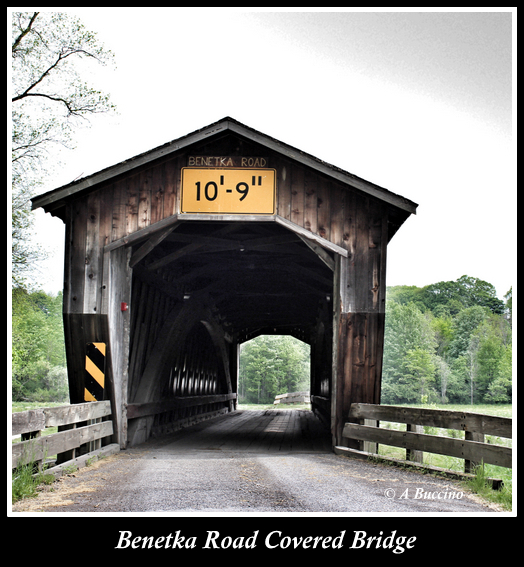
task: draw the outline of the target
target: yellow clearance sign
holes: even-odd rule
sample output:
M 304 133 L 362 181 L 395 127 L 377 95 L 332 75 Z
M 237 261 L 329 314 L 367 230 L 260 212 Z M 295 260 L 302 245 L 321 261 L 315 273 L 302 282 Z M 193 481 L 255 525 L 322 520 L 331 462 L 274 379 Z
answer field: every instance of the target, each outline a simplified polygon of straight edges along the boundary
M 182 168 L 181 213 L 241 214 L 275 214 L 275 199 L 276 173 L 274 169 L 220 168 Z

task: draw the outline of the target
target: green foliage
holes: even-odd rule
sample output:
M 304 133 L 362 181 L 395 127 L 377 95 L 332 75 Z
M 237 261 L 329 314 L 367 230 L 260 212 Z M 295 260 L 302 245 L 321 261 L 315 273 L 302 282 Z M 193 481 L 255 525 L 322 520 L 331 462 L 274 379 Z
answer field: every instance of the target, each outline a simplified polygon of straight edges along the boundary
M 495 378 L 492 380 L 484 397 L 487 402 L 494 403 L 507 403 L 511 401 L 512 397 L 512 345 L 508 345 L 503 349 L 498 366 L 498 372 Z
M 453 329 L 453 337 L 450 344 L 448 354 L 453 358 L 457 358 L 467 353 L 471 343 L 472 335 L 477 328 L 485 319 L 488 316 L 488 312 L 480 306 L 467 307 L 461 311 L 454 317 L 452 325 Z
M 39 401 L 46 402 L 68 400 L 68 391 L 62 316 L 62 293 L 54 297 L 41 292 L 29 293 L 21 288 L 14 288 L 12 292 L 12 399 L 16 401 Z
M 384 346 L 385 351 L 383 371 L 382 398 L 391 403 L 398 403 L 405 401 L 415 403 L 420 402 L 422 396 L 429 396 L 433 391 L 428 384 L 434 381 L 435 368 L 434 353 L 436 349 L 436 340 L 430 319 L 417 308 L 415 304 L 411 303 L 404 305 L 388 302 Z
M 493 286 L 479 279 L 463 276 L 455 282 L 442 282 L 421 288 L 413 286 L 402 286 L 388 288 L 382 390 L 382 403 L 434 403 L 512 403 L 511 347 L 511 289 L 506 296 L 506 305 L 496 298 Z
M 482 280 L 464 275 L 455 281 L 440 282 L 424 287 L 420 292 L 423 304 L 429 309 L 433 311 L 439 306 L 446 306 L 452 314 L 456 314 L 458 311 L 467 307 L 478 306 L 487 308 L 494 313 L 501 314 L 504 312 L 504 303 L 496 297 L 496 292 L 494 286 Z
M 239 396 L 242 402 L 249 403 L 273 403 L 275 395 L 283 393 L 309 389 L 309 347 L 303 343 L 289 336 L 260 336 L 242 345 L 240 356 L 239 375 Z
M 484 307 L 497 314 L 502 314 L 504 310 L 504 303 L 496 297 L 496 291 L 493 285 L 482 280 L 464 275 L 455 281 L 443 281 L 420 288 L 413 286 L 397 286 L 388 289 L 388 299 L 402 305 L 414 304 L 422 311 L 429 310 L 435 314 L 442 314 L 447 313 L 454 316 L 463 309 L 467 307 L 477 306 Z

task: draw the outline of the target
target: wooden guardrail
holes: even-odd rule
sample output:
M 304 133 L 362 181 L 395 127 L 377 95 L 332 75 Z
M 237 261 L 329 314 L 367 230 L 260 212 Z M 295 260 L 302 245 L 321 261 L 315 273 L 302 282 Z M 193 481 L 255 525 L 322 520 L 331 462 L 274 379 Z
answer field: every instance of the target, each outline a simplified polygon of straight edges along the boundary
M 218 394 L 187 396 L 182 396 L 156 402 L 138 403 L 127 404 L 126 409 L 128 420 L 147 417 L 152 417 L 161 414 L 181 413 L 177 418 L 171 415 L 168 421 L 164 422 L 160 420 L 159 424 L 151 428 L 151 435 L 158 435 L 173 432 L 217 416 L 227 413 L 233 409 L 237 396 L 236 392 L 227 394 Z M 227 403 L 228 408 L 224 405 L 221 409 L 214 409 L 207 411 L 202 411 L 202 406 L 207 406 L 221 403 Z
M 299 392 L 295 392 L 280 394 L 275 396 L 274 405 L 283 404 L 293 404 L 297 403 L 299 404 L 310 403 L 310 395 L 308 391 L 303 391 Z
M 110 401 L 101 401 L 16 412 L 12 414 L 12 436 L 21 435 L 22 441 L 12 445 L 12 469 L 24 464 L 34 463 L 41 467 L 43 461 L 57 454 L 56 465 L 46 469 L 46 474 L 61 475 L 64 469 L 71 466 L 82 467 L 89 460 L 96 456 L 106 455 L 118 452 L 120 448 L 118 444 L 108 444 L 102 447 L 102 439 L 113 435 L 113 421 L 104 419 L 111 415 Z M 41 436 L 42 429 L 58 426 L 59 432 Z
M 357 403 L 352 404 L 348 418 L 352 421 L 359 421 L 346 423 L 343 432 L 344 437 L 361 441 L 406 448 L 406 460 L 421 462 L 421 456 L 413 452 L 428 452 L 461 458 L 465 460 L 465 472 L 469 472 L 473 464 L 491 464 L 512 469 L 512 448 L 485 442 L 484 435 L 489 435 L 512 439 L 512 419 L 502 417 L 458 411 L 423 408 L 404 407 Z M 465 431 L 465 439 L 461 439 L 421 433 L 422 426 L 426 426 Z M 380 421 L 408 424 L 408 432 L 379 427 Z
M 233 393 L 229 394 L 204 395 L 192 396 L 178 397 L 159 402 L 137 403 L 127 404 L 127 415 L 128 419 L 133 419 L 141 417 L 146 417 L 179 409 L 199 406 L 221 402 L 227 402 L 236 400 L 238 394 Z

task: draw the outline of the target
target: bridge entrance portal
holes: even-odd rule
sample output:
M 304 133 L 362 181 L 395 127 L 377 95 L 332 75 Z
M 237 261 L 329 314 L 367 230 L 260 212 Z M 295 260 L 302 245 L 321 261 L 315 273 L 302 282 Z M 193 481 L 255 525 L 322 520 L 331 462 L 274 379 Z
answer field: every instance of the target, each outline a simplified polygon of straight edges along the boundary
M 387 243 L 406 219 L 417 209 L 415 203 L 227 118 L 201 130 L 122 163 L 33 199 L 33 208 L 40 207 L 65 221 L 66 229 L 64 320 L 71 403 L 84 402 L 86 344 L 104 343 L 106 353 L 104 398 L 112 400 L 115 440 L 123 447 L 140 443 L 157 434 L 179 429 L 212 416 L 234 412 L 237 402 L 239 345 L 261 334 L 289 334 L 311 345 L 311 408 L 331 432 L 332 445 L 343 445 L 342 432 L 352 402 L 379 403 L 384 325 Z

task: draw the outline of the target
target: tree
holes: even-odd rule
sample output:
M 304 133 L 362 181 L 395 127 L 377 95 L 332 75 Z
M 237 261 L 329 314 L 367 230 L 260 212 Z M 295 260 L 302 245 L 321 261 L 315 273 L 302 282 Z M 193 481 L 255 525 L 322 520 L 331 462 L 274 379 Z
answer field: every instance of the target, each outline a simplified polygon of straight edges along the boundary
M 420 402 L 421 396 L 429 395 L 429 389 L 433 393 L 434 376 L 430 377 L 431 373 L 435 373 L 433 358 L 435 354 L 436 344 L 435 334 L 431 324 L 431 319 L 420 311 L 413 303 L 402 305 L 389 301 L 387 305 L 384 344 L 383 381 L 381 398 L 383 403 L 399 403 L 407 401 Z
M 507 325 L 499 325 L 499 318 L 491 317 L 482 322 L 476 330 L 475 335 L 478 345 L 476 356 L 479 397 L 484 401 L 500 402 L 504 399 L 511 401 L 511 343 L 508 339 L 506 329 Z
M 420 288 L 415 286 L 399 285 L 401 286 L 387 287 L 387 300 L 404 305 L 411 303 L 417 305 L 422 311 L 425 307 L 425 288 Z
M 437 383 L 440 387 L 440 403 L 446 403 L 449 401 L 448 394 L 448 388 L 452 383 L 451 378 L 452 374 L 449 365 L 443 357 L 436 355 L 434 361 L 435 366 L 436 370 L 436 379 Z
M 426 403 L 432 401 L 436 394 L 434 386 L 435 384 L 435 374 L 436 370 L 434 362 L 434 356 L 426 350 L 421 348 L 416 348 L 406 352 L 406 375 L 403 377 L 407 387 L 404 396 L 409 401 Z
M 42 253 L 31 244 L 30 229 L 32 224 L 29 203 L 36 186 L 41 183 L 50 166 L 49 153 L 52 146 L 58 144 L 71 148 L 73 131 L 93 113 L 106 112 L 114 108 L 108 96 L 89 86 L 81 77 L 87 70 L 85 63 L 91 61 L 104 64 L 112 60 L 112 54 L 101 46 L 93 33 L 86 30 L 79 20 L 65 13 L 13 12 L 12 17 L 12 264 L 12 279 L 14 285 L 22 285 L 35 260 L 42 258 Z
M 507 318 L 508 321 L 511 327 L 512 321 L 512 287 L 510 287 L 510 289 L 506 294 L 504 297 L 506 300 L 505 307 L 505 311 Z
M 453 319 L 453 338 L 450 343 L 448 351 L 449 355 L 453 358 L 457 358 L 467 352 L 470 344 L 470 340 L 472 335 L 480 324 L 488 317 L 488 311 L 484 308 L 480 306 L 473 306 L 464 309 Z
M 309 388 L 309 347 L 303 343 L 289 336 L 269 336 L 265 335 L 256 338 L 244 344 L 241 349 L 240 358 L 240 396 L 249 403 L 273 403 L 275 395 Z
M 462 309 L 467 307 L 478 306 L 489 308 L 493 313 L 502 314 L 504 310 L 504 303 L 496 297 L 496 291 L 493 285 L 478 278 L 470 277 L 465 275 L 454 281 L 448 281 L 435 283 L 425 287 L 424 292 L 423 301 L 427 308 L 433 310 L 440 305 L 444 305 L 448 307 L 453 315 L 457 313 Z
M 62 316 L 62 294 L 60 293 L 55 297 L 39 292 L 30 293 L 20 288 L 14 288 L 12 292 L 12 394 L 13 400 L 55 401 L 65 401 L 68 393 Z
M 453 338 L 453 318 L 446 312 L 441 313 L 442 309 L 436 309 L 437 313 L 441 312 L 440 316 L 435 316 L 435 313 L 431 321 L 431 326 L 434 331 L 437 344 L 437 348 L 436 352 L 440 357 L 445 357 L 448 351 L 451 342 Z
M 489 384 L 488 390 L 485 396 L 485 401 L 489 403 L 511 403 L 512 399 L 512 347 L 511 344 L 504 347 L 498 366 L 498 370 L 496 378 Z
M 472 361 L 466 354 L 456 358 L 449 358 L 449 365 L 450 373 L 448 376 L 446 391 L 446 396 L 449 403 L 470 403 L 472 387 L 474 383 L 471 379 L 474 375 L 474 368 L 472 365 Z
M 396 286 L 388 289 L 388 302 L 386 308 L 386 325 L 382 401 L 386 403 L 402 403 L 415 400 L 418 394 L 445 403 L 510 403 L 512 398 L 511 338 L 512 332 L 511 323 L 512 289 L 504 297 L 505 303 L 497 299 L 494 286 L 477 278 L 463 276 L 456 281 L 440 282 L 421 288 L 413 286 Z M 416 343 L 421 328 L 414 322 L 422 318 L 428 321 L 435 340 L 435 350 Z M 431 365 L 435 368 L 434 379 L 431 373 Z M 420 394 L 424 387 L 428 393 Z

